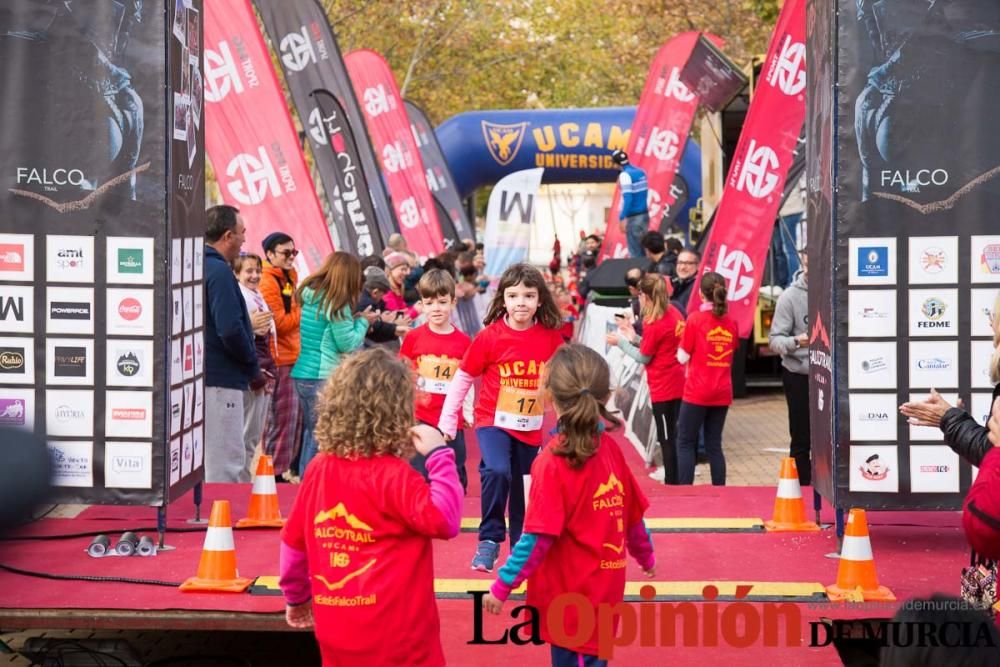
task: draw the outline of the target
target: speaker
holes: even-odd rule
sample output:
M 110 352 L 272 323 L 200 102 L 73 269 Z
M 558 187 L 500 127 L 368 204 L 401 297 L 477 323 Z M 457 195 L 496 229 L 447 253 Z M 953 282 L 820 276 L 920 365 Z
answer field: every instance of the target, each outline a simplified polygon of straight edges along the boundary
M 647 258 L 629 259 L 607 259 L 587 274 L 587 281 L 590 290 L 598 292 L 603 296 L 628 296 L 629 292 L 625 282 L 625 275 L 631 268 L 639 268 L 645 270 L 650 262 Z

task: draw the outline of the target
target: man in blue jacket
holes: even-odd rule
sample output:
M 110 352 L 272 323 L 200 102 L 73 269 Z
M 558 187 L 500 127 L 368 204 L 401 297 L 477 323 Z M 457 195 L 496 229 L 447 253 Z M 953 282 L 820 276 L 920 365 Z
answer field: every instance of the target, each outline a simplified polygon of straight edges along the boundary
M 245 482 L 250 480 L 249 466 L 243 440 L 243 393 L 249 389 L 250 380 L 260 373 L 254 345 L 253 326 L 230 263 L 238 257 L 245 238 L 245 223 L 235 207 L 220 204 L 207 210 L 206 245 L 204 261 L 205 319 L 204 339 L 205 343 L 205 481 L 210 482 Z
M 621 231 L 625 234 L 629 253 L 632 258 L 641 258 L 645 257 L 641 242 L 642 237 L 650 228 L 650 220 L 648 210 L 648 187 L 646 174 L 643 170 L 630 164 L 627 154 L 621 150 L 616 150 L 612 155 L 612 161 L 620 171 L 618 182 L 622 197 L 622 202 L 619 218 Z

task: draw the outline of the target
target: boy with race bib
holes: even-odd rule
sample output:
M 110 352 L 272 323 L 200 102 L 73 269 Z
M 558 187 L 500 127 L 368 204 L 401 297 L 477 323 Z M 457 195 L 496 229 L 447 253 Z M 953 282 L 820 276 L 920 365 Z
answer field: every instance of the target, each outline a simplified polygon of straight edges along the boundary
M 481 518 L 478 549 L 472 562 L 472 570 L 491 572 L 499 555 L 499 546 L 505 539 L 505 509 L 509 502 L 510 538 L 513 546 L 521 535 L 525 509 L 523 476 L 528 475 L 542 440 L 543 409 L 540 383 L 546 363 L 563 343 L 561 334 L 562 318 L 540 272 L 528 264 L 515 264 L 504 272 L 484 321 L 485 327 L 473 340 L 448 391 L 438 426 L 446 438 L 454 438 L 457 432 L 459 413 L 464 398 L 476 377 L 483 376 L 480 399 L 475 408 L 475 428 L 481 455 L 479 470 L 481 482 Z
M 417 390 L 415 398 L 415 417 L 418 422 L 437 427 L 446 395 L 457 372 L 461 361 L 471 343 L 470 338 L 451 323 L 451 315 L 456 303 L 456 282 L 445 270 L 433 269 L 423 274 L 417 285 L 425 323 L 406 334 L 399 355 L 414 366 L 417 376 Z M 466 448 L 463 430 L 459 428 L 447 445 L 455 452 L 455 462 L 463 490 L 467 490 Z M 411 465 L 428 480 L 428 476 L 424 464 L 424 457 L 418 454 L 411 461 Z

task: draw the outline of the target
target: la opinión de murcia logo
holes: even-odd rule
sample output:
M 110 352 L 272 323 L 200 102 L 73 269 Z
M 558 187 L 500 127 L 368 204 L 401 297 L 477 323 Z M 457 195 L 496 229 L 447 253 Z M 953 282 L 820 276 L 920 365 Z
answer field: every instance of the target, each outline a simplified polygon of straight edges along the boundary
M 364 108 L 370 117 L 374 118 L 397 107 L 395 97 L 388 94 L 383 84 L 378 84 L 375 86 L 369 87 L 364 90 L 362 96 Z
M 672 160 L 679 155 L 680 140 L 675 132 L 654 126 L 651 130 L 643 152 L 647 156 L 654 157 L 660 161 Z
M 748 148 L 745 160 L 740 170 L 736 186 L 738 190 L 745 191 L 753 197 L 758 199 L 765 198 L 774 191 L 779 180 L 779 175 L 771 170 L 777 169 L 779 165 L 779 160 L 775 151 L 765 145 L 758 146 L 755 139 L 751 139 Z
M 246 46 L 241 38 L 234 36 L 233 43 L 240 58 L 239 67 L 233 57 L 229 44 L 225 41 L 219 42 L 216 50 L 206 49 L 204 57 L 205 61 L 205 100 L 212 103 L 218 103 L 227 96 L 232 89 L 238 94 L 244 93 L 243 77 L 250 89 L 261 85 L 253 63 L 246 50 Z M 240 76 L 241 69 L 244 77 Z
M 279 197 L 283 194 L 278 177 L 265 147 L 259 145 L 257 155 L 243 154 L 236 155 L 230 162 L 225 172 L 228 177 L 236 179 L 227 183 L 227 189 L 236 201 L 244 205 L 250 206 L 260 204 L 269 194 L 274 197 Z
M 673 67 L 667 79 L 659 78 L 656 83 L 655 90 L 656 94 L 661 94 L 665 97 L 672 97 L 677 100 L 685 103 L 693 101 L 695 96 L 685 84 L 680 79 L 680 71 L 678 67 Z
M 754 269 L 752 262 L 747 254 L 741 250 L 728 251 L 726 244 L 721 244 L 715 270 L 726 279 L 729 287 L 728 297 L 729 301 L 737 301 L 746 298 L 752 290 L 754 285 L 754 280 L 752 276 Z
M 289 69 L 295 72 L 301 71 L 311 64 L 317 62 L 316 52 L 304 26 L 298 31 L 287 34 L 280 40 L 279 47 L 283 64 Z
M 804 44 L 800 42 L 794 42 L 789 34 L 782 44 L 781 51 L 775 60 L 772 68 L 767 77 L 767 81 L 773 86 L 777 87 L 785 94 L 791 96 L 797 95 L 803 91 L 806 85 L 806 52 Z

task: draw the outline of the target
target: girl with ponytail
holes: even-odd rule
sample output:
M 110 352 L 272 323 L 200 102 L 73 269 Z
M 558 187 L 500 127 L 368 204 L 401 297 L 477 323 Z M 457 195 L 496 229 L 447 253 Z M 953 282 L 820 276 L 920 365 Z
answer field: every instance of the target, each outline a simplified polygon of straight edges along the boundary
M 622 425 L 605 407 L 611 394 L 609 366 L 598 353 L 585 346 L 574 344 L 561 347 L 549 362 L 544 383 L 545 397 L 551 402 L 558 417 L 558 433 L 535 459 L 523 533 L 483 601 L 484 609 L 498 615 L 510 592 L 528 578 L 527 604 L 537 609 L 542 639 L 551 644 L 552 664 L 593 664 L 598 651 L 597 631 L 573 649 L 556 645 L 547 623 L 549 607 L 557 597 L 571 592 L 585 596 L 592 606 L 622 604 L 625 584 L 625 546 L 649 578 L 655 576 L 655 560 L 651 541 L 642 517 L 649 505 L 616 442 L 605 431 Z
M 731 365 L 739 343 L 737 323 L 727 313 L 727 289 L 725 280 L 719 273 L 709 272 L 703 275 L 700 282 L 700 291 L 703 302 L 698 311 L 689 315 L 677 354 L 679 362 L 688 366 L 678 421 L 678 480 L 680 484 L 693 484 L 698 435 L 703 426 L 706 452 L 710 463 L 712 485 L 725 486 L 726 466 L 722 446 L 722 435 L 728 408 L 732 403 Z
M 655 424 L 664 467 L 664 483 L 675 486 L 678 482 L 677 451 L 677 422 L 685 381 L 685 372 L 677 357 L 678 348 L 685 324 L 682 314 L 670 301 L 672 288 L 668 279 L 658 274 L 652 273 L 644 276 L 637 285 L 644 333 L 639 337 L 631 323 L 626 321 L 619 325 L 619 332 L 608 334 L 606 338 L 609 345 L 617 345 L 627 355 L 645 366 Z

